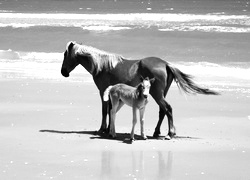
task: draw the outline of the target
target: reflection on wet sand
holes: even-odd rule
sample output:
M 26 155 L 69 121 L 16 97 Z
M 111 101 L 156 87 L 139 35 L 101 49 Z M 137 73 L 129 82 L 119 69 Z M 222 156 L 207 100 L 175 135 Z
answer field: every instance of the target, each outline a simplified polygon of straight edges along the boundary
M 127 178 L 146 179 L 144 178 L 151 179 L 171 179 L 172 166 L 173 162 L 173 154 L 171 151 L 167 152 L 157 151 L 132 151 L 128 152 L 120 151 L 122 152 L 106 150 L 101 153 L 101 168 L 100 177 L 103 179 L 110 179 Z

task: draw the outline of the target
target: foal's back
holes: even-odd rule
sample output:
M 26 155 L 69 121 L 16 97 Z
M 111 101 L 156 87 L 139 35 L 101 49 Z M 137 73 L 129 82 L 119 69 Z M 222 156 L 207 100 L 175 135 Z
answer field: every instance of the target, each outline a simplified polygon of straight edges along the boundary
M 129 106 L 133 106 L 133 102 L 135 98 L 136 100 L 136 88 L 131 86 L 129 86 L 125 84 L 117 84 L 111 88 L 110 91 L 110 96 L 112 101 L 114 102 L 121 101 L 127 105 Z

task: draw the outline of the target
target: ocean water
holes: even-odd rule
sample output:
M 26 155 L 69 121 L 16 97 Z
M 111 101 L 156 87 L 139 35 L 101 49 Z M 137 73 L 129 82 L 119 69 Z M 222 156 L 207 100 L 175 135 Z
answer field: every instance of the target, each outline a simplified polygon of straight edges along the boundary
M 41 1 L 35 0 L 0 1 L 0 79 L 8 79 L 29 78 L 51 80 L 61 82 L 65 81 L 60 72 L 63 56 L 67 42 L 72 40 L 104 50 L 120 54 L 129 59 L 137 59 L 149 56 L 157 56 L 173 64 L 184 72 L 195 76 L 198 83 L 223 91 L 233 91 L 250 98 L 250 0 L 214 0 L 210 1 L 206 0 L 187 1 L 181 0 L 127 0 L 100 0 L 86 1 L 74 0 L 70 1 L 62 0 L 45 0 Z M 89 74 L 81 67 L 77 67 L 67 81 L 73 82 L 78 81 L 88 83 L 93 83 Z

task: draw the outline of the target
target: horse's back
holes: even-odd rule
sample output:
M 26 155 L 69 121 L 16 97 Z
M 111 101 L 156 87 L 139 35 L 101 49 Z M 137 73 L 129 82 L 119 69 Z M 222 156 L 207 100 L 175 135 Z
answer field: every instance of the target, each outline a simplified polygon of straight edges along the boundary
M 154 57 L 149 57 L 141 60 L 140 73 L 141 74 L 146 77 L 152 78 L 155 77 L 157 79 L 166 80 L 167 76 L 167 69 L 168 63 L 160 58 Z
M 163 67 L 165 68 L 168 63 L 160 58 L 156 57 L 148 57 L 141 60 L 142 67 L 143 66 L 151 69 L 160 68 L 158 67 Z

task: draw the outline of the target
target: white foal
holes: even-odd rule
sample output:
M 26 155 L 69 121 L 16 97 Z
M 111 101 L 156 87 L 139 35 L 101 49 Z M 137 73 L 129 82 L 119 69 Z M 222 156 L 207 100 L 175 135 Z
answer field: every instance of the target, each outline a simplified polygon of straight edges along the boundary
M 113 86 L 110 86 L 105 90 L 103 98 L 105 102 L 106 101 L 111 100 L 112 107 L 111 112 L 111 121 L 109 135 L 114 138 L 116 137 L 115 126 L 115 122 L 116 114 L 121 108 L 124 104 L 128 104 L 127 105 L 132 107 L 133 113 L 133 124 L 131 134 L 131 140 L 134 140 L 134 129 L 137 122 L 137 111 L 138 109 L 140 113 L 141 135 L 143 139 L 147 139 L 147 138 L 144 132 L 144 116 L 145 108 L 148 102 L 147 98 L 149 94 L 151 83 L 153 83 L 155 79 L 156 78 L 150 79 L 148 77 L 144 79 L 143 78 L 141 83 L 135 87 L 129 86 L 125 84 L 117 84 Z

